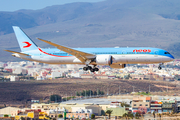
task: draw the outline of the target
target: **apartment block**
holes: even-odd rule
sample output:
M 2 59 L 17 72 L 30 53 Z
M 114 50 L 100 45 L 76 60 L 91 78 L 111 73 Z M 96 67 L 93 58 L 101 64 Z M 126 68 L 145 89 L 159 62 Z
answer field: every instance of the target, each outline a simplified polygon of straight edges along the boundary
M 143 112 L 147 113 L 145 112 L 150 112 L 150 109 L 151 97 L 148 97 L 141 96 L 137 97 L 133 97 L 132 104 L 132 111 L 136 111 L 138 110 L 142 112 Z

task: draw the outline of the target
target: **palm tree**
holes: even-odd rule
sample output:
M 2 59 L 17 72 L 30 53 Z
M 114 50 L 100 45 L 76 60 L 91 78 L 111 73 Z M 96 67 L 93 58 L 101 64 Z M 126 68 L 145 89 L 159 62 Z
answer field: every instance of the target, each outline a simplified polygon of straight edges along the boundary
M 155 111 L 153 111 L 153 115 L 155 119 Z
M 108 114 L 110 120 L 110 118 L 111 114 L 113 110 L 108 110 L 107 109 L 106 114 Z
M 126 113 L 124 113 L 122 117 L 125 117 L 126 119 L 127 120 L 128 114 Z

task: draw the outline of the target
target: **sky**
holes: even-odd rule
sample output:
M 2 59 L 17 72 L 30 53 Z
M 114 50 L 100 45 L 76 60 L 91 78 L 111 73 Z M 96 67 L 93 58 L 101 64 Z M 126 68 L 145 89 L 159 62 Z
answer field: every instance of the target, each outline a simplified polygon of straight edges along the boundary
M 22 9 L 30 9 L 35 10 L 44 8 L 48 6 L 56 5 L 60 5 L 69 3 L 78 2 L 95 2 L 106 1 L 104 0 L 0 0 L 0 11 L 12 11 L 10 12 Z

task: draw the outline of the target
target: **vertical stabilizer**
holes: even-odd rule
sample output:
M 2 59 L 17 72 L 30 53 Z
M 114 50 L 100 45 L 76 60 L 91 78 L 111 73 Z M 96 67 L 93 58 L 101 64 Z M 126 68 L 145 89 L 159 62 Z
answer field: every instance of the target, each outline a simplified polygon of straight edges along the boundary
M 22 29 L 17 26 L 13 26 L 14 31 L 19 44 L 21 51 L 22 52 L 33 50 L 34 50 L 38 49 L 36 44 L 28 37 Z

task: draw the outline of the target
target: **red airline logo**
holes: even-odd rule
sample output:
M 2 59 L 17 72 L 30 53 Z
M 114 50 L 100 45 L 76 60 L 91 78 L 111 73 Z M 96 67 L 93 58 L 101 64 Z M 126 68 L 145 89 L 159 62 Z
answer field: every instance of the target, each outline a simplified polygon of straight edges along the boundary
M 23 48 L 27 48 L 31 46 L 31 45 L 33 45 L 28 42 L 22 42 L 27 44 L 25 45 L 27 46 L 23 46 Z
M 143 49 L 136 50 L 138 49 L 134 49 L 133 52 L 151 52 L 151 50 L 150 49 L 146 50 L 148 49 L 141 50 Z

